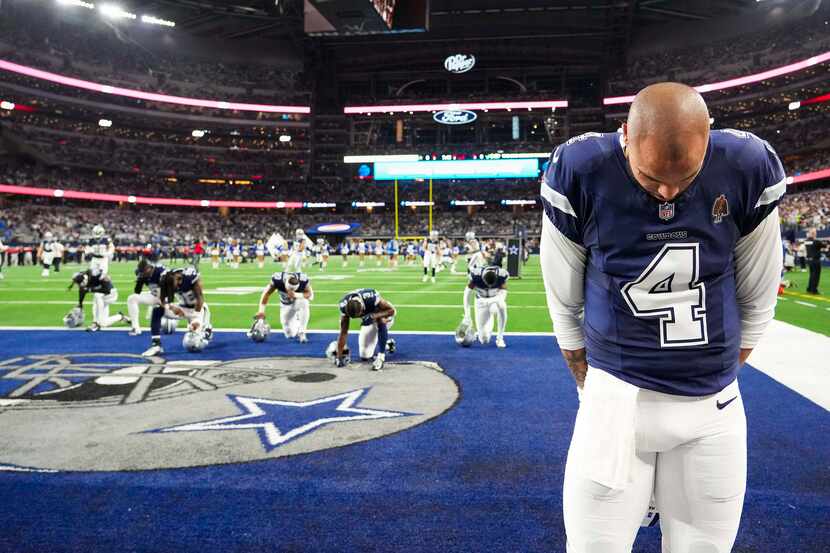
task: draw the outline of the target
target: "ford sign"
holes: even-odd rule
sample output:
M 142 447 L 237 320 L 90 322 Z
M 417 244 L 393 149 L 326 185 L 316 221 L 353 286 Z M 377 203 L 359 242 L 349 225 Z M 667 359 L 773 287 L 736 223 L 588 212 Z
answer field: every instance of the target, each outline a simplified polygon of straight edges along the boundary
M 447 57 L 444 62 L 444 66 L 447 71 L 454 73 L 464 73 L 472 69 L 475 64 L 475 58 L 473 55 L 458 54 Z
M 450 125 L 459 125 L 471 123 L 477 119 L 476 113 L 471 111 L 452 111 L 448 110 L 446 111 L 441 111 L 437 112 L 433 115 L 433 119 L 438 123 Z

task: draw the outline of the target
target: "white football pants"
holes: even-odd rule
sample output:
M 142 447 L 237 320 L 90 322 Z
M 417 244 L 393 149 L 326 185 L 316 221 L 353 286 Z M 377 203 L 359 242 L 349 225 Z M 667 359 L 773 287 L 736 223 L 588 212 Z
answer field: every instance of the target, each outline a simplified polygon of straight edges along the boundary
M 497 333 L 498 337 L 503 338 L 507 320 L 506 291 L 502 291 L 497 296 L 489 298 L 476 298 L 475 303 L 475 314 L 477 334 L 480 343 L 485 344 L 489 343 L 491 339 L 495 323 L 498 322 Z
M 653 493 L 659 510 L 663 553 L 727 553 L 731 551 L 739 526 L 746 484 L 746 419 L 737 380 L 718 393 L 700 397 L 675 396 L 638 388 L 594 367 L 588 370 L 565 470 L 563 507 L 568 553 L 629 553 Z
M 359 337 L 359 354 L 362 359 L 369 359 L 373 357 L 378 341 L 378 328 L 376 323 L 369 325 L 361 326 Z M 386 324 L 387 330 L 391 330 L 394 323 L 394 316 Z M 386 345 L 382 344 L 379 351 L 383 352 Z
M 433 268 L 437 268 L 440 263 L 440 257 L 435 253 L 429 251 L 425 251 L 423 259 L 423 267 L 429 269 Z
M 169 308 L 165 310 L 164 316 L 173 319 L 179 320 L 183 318 L 188 321 L 188 324 L 198 321 L 201 324 L 199 330 L 202 331 L 206 328 L 211 328 L 211 314 L 208 305 L 204 302 L 202 312 L 197 311 L 193 308 L 180 305 L 177 306 L 185 313 L 183 317 L 178 316 L 171 310 Z
M 131 294 L 127 299 L 128 314 L 131 322 L 132 329 L 137 332 L 140 332 L 140 305 L 147 305 L 154 306 L 159 303 L 158 297 L 149 292 L 142 292 L 139 294 Z
M 308 299 L 304 298 L 296 298 L 292 304 L 280 304 L 280 318 L 284 334 L 286 338 L 294 338 L 306 331 L 310 317 L 310 303 Z
M 102 327 L 109 327 L 121 320 L 121 315 L 109 315 L 109 306 L 117 301 L 118 295 L 117 289 L 113 288 L 109 294 L 93 293 L 93 304 L 92 309 L 93 321 Z
M 303 264 L 304 258 L 304 251 L 292 251 L 285 265 L 285 272 L 301 272 Z

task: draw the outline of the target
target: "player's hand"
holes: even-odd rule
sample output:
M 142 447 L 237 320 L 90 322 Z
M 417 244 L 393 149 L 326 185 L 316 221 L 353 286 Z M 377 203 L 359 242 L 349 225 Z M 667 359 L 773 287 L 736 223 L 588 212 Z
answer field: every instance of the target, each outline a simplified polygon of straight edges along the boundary
M 563 356 L 577 384 L 578 388 L 583 388 L 588 368 L 586 351 L 584 347 L 578 350 L 562 350 Z
M 472 325 L 472 321 L 470 317 L 466 316 L 464 318 L 463 316 L 462 323 L 464 325 L 468 325 L 468 326 Z
M 290 300 L 291 298 L 292 300 L 296 298 L 296 296 L 295 292 L 291 290 L 287 290 L 286 293 L 286 294 Z
M 174 313 L 176 316 L 180 317 L 184 317 L 185 314 L 183 310 L 177 306 L 169 306 L 170 311 Z
M 335 366 L 339 368 L 346 367 L 347 363 L 345 356 L 338 356 L 336 357 L 335 358 Z
M 754 349 L 750 348 L 742 348 L 740 349 L 739 358 L 739 366 L 743 366 Z
M 260 320 L 265 319 L 266 315 L 262 312 L 258 312 L 258 313 L 254 315 L 253 319 L 256 320 Z
M 200 323 L 197 321 L 193 321 L 190 325 L 190 330 L 194 332 L 198 331 L 200 327 Z

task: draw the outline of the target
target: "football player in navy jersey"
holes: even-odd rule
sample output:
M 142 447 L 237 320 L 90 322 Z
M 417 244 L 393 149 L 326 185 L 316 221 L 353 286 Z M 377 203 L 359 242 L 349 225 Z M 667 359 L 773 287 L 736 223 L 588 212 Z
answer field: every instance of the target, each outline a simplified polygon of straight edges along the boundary
M 310 302 L 313 298 L 313 290 L 308 276 L 304 273 L 297 273 L 279 272 L 272 275 L 269 285 L 264 289 L 260 299 L 258 311 L 253 319 L 264 319 L 267 304 L 272 294 L 278 292 L 280 299 L 280 319 L 285 337 L 289 339 L 297 338 L 300 343 L 308 342 L 306 335 L 310 314 Z
M 395 349 L 394 340 L 388 339 L 388 331 L 393 324 L 396 311 L 394 306 L 383 298 L 376 290 L 367 288 L 353 291 L 345 295 L 339 303 L 339 307 L 341 315 L 340 327 L 335 360 L 337 366 L 343 366 L 344 353 L 351 319 L 361 319 L 361 326 L 359 338 L 359 353 L 362 360 L 367 361 L 374 357 L 373 370 L 382 370 L 385 360 L 386 353 L 393 353 Z M 378 353 L 374 354 L 377 347 Z
M 96 332 L 103 328 L 109 327 L 120 322 L 131 323 L 130 319 L 124 316 L 120 311 L 115 315 L 109 315 L 109 306 L 117 301 L 118 293 L 109 276 L 98 269 L 87 269 L 86 271 L 78 272 L 73 275 L 69 290 L 77 284 L 79 292 L 77 308 L 82 314 L 84 300 L 87 294 L 92 294 L 93 298 L 92 312 L 93 316 L 93 322 L 86 330 L 90 332 Z
M 169 270 L 163 273 L 160 280 L 159 305 L 153 308 L 151 323 L 151 346 L 142 355 L 148 357 L 157 355 L 164 352 L 161 343 L 161 326 L 163 317 L 175 319 L 185 319 L 189 322 L 188 331 L 202 333 L 205 340 L 209 341 L 212 336 L 212 332 L 210 311 L 205 301 L 199 273 L 192 267 Z
M 497 266 L 488 266 L 470 269 L 468 283 L 464 293 L 464 318 L 462 323 L 471 327 L 470 308 L 473 296 L 475 297 L 475 316 L 478 341 L 482 344 L 488 344 L 491 340 L 494 322 L 497 322 L 497 328 L 496 347 L 505 348 L 504 334 L 507 320 L 507 283 L 509 276 L 507 271 Z
M 660 515 L 663 552 L 730 552 L 739 526 L 746 484 L 746 421 L 736 375 L 773 317 L 782 262 L 778 203 L 787 186 L 781 163 L 769 144 L 750 133 L 730 130 L 710 131 L 708 110 L 700 94 L 683 84 L 662 83 L 645 88 L 635 98 L 621 134 L 589 133 L 570 140 L 554 151 L 540 187 L 544 206 L 541 259 L 549 309 L 560 348 L 580 390 L 581 401 L 566 464 L 563 503 L 568 553 L 629 552 L 653 492 Z
M 140 321 L 140 305 L 154 306 L 159 305 L 159 301 L 161 277 L 167 270 L 165 266 L 160 264 L 154 264 L 145 258 L 141 258 L 135 271 L 136 280 L 134 288 L 134 293 L 127 297 L 127 305 L 129 317 L 131 324 L 131 329 L 129 333 L 132 336 L 137 336 L 141 334 Z M 148 291 L 141 291 L 147 285 Z

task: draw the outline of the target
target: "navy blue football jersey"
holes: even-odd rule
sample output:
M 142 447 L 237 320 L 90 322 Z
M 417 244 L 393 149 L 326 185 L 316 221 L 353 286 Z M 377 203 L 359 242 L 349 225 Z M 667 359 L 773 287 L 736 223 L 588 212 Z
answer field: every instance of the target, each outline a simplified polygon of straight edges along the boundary
M 149 277 L 138 277 L 136 280 L 136 284 L 134 290 L 135 293 L 140 293 L 144 285 L 147 285 L 151 293 L 155 296 L 159 296 L 160 283 L 161 277 L 167 270 L 165 266 L 161 265 L 155 265 Z
M 750 133 L 731 130 L 712 131 L 702 169 L 688 188 L 671 203 L 662 202 L 647 193 L 630 174 L 619 134 L 588 133 L 570 140 L 555 150 L 542 180 L 541 194 L 545 215 L 563 235 L 587 250 L 584 292 L 585 300 L 584 331 L 589 364 L 639 387 L 678 395 L 699 396 L 717 393 L 737 377 L 741 333 L 740 314 L 737 302 L 733 253 L 738 239 L 752 232 L 776 207 L 786 188 L 786 178 L 778 157 L 769 144 Z
M 271 278 L 271 287 L 279 292 L 281 304 L 288 305 L 294 303 L 294 299 L 290 298 L 287 293 L 288 291 L 286 284 L 291 275 L 295 275 L 299 278 L 299 283 L 295 293 L 296 295 L 300 296 L 307 290 L 309 283 L 309 277 L 304 273 L 279 272 L 273 274 Z
M 182 279 L 178 288 L 175 292 L 179 299 L 179 305 L 184 307 L 193 308 L 197 305 L 197 300 L 194 288 L 196 283 L 200 281 L 200 275 L 196 269 L 192 267 L 172 269 L 173 273 L 178 272 L 182 274 Z
M 341 314 L 346 315 L 346 305 L 350 297 L 357 294 L 361 297 L 364 303 L 365 309 L 363 314 L 364 324 L 372 324 L 365 321 L 369 316 L 378 311 L 381 298 L 380 294 L 374 289 L 366 288 L 355 290 L 346 294 L 339 303 L 339 307 Z
M 495 296 L 501 287 L 504 286 L 509 278 L 509 273 L 505 270 L 501 268 L 497 268 L 498 275 L 496 281 L 492 286 L 488 286 L 483 280 L 482 275 L 487 267 L 475 267 L 469 271 L 469 282 L 473 287 L 477 296 L 482 298 Z

